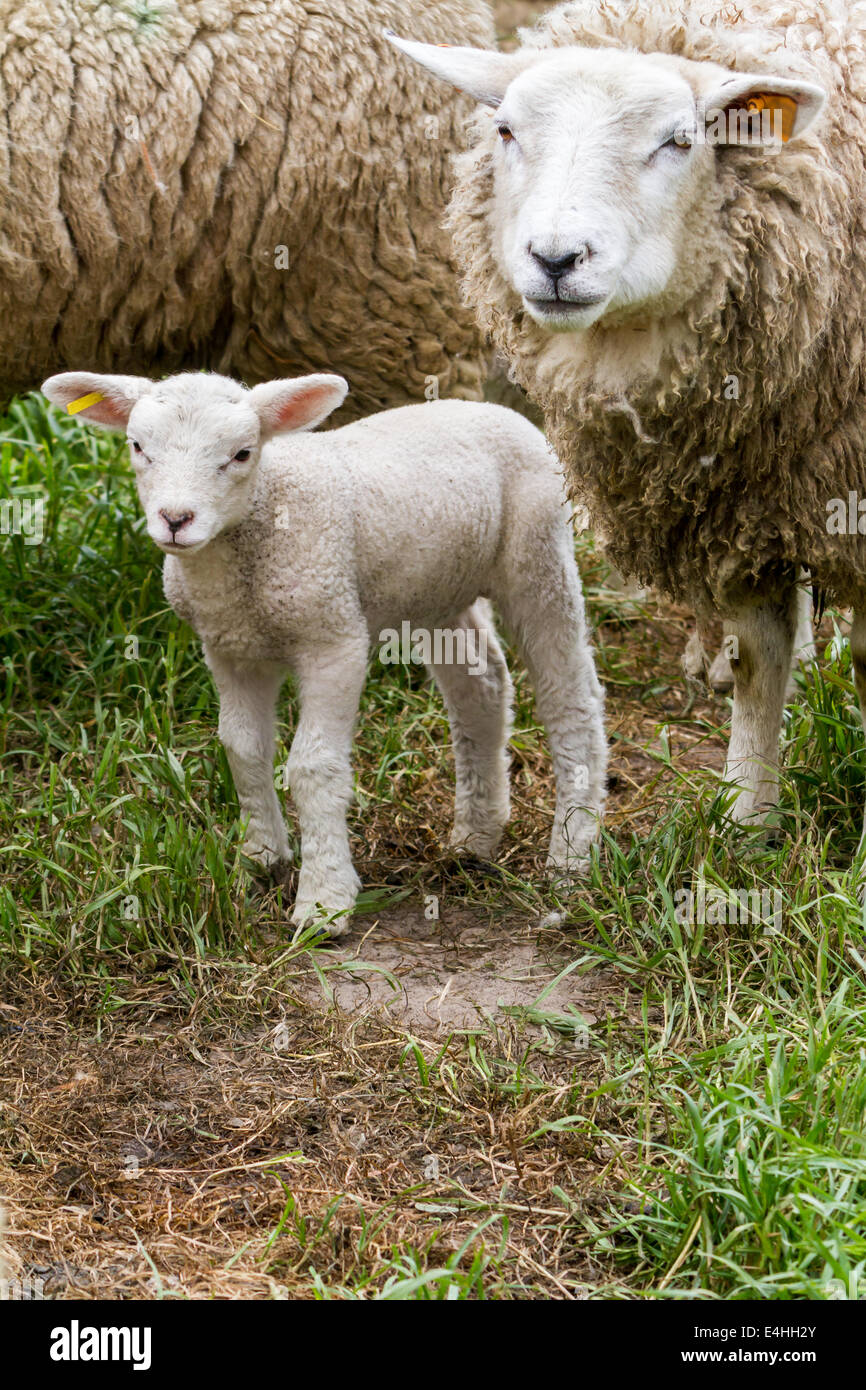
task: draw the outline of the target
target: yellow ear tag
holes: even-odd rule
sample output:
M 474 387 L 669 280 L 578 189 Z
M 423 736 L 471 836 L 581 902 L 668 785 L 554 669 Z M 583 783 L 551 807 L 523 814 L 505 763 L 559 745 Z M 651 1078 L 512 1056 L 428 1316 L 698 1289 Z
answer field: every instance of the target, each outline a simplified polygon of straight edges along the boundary
M 80 412 L 104 399 L 104 393 L 98 392 L 94 392 L 76 399 L 67 405 L 67 413 L 73 415 Z
M 793 133 L 798 105 L 793 98 L 778 94 L 761 95 L 757 94 L 747 101 L 747 110 L 751 113 L 762 113 L 769 109 L 772 113 L 774 132 L 777 127 L 777 117 L 781 117 L 781 138 L 783 143 L 788 143 Z

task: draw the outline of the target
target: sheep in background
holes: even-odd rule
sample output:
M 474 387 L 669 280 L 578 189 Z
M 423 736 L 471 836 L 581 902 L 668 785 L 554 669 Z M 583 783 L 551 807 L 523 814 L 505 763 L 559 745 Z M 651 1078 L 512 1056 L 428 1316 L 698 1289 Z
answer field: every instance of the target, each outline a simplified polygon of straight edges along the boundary
M 474 150 L 464 156 L 450 218 L 467 296 L 517 380 L 540 406 L 575 498 L 585 505 L 615 565 L 693 607 L 701 624 L 720 614 L 734 637 L 734 709 L 726 779 L 740 788 L 731 811 L 740 822 L 762 822 L 777 803 L 779 730 L 796 624 L 797 581 L 802 568 L 829 597 L 854 608 L 852 651 L 861 706 L 866 720 L 866 549 L 857 509 L 866 494 L 864 332 L 866 268 L 866 7 L 831 1 L 798 5 L 758 0 L 710 13 L 702 2 L 611 0 L 607 4 L 570 3 L 547 15 L 513 55 L 394 41 L 406 54 L 484 103 Z
M 455 151 L 465 146 L 464 125 L 472 104 L 432 80 L 420 86 L 382 36 L 382 25 L 409 22 L 425 38 L 446 29 L 466 43 L 493 42 L 493 26 L 487 0 L 171 0 L 108 4 L 100 0 L 0 0 L 0 316 L 7 327 L 0 350 L 0 399 L 85 360 L 105 370 L 163 373 L 183 366 L 213 366 L 253 381 L 331 366 L 353 385 L 345 418 L 432 395 L 480 397 L 487 364 L 471 311 L 462 306 L 443 220 Z
M 556 804 L 548 863 L 567 874 L 583 870 L 604 802 L 606 757 L 601 692 L 586 635 L 582 597 L 561 473 L 543 435 L 522 416 L 496 405 L 447 400 L 389 411 L 321 435 L 306 433 L 342 404 L 348 387 L 341 377 L 325 374 L 261 384 L 250 391 L 220 375 L 185 374 L 156 383 L 135 377 L 70 372 L 44 382 L 45 395 L 97 425 L 127 431 L 149 534 L 165 552 L 164 583 L 168 602 L 199 634 L 220 695 L 220 728 L 247 828 L 247 853 L 276 870 L 292 857 L 274 783 L 275 704 L 288 669 L 299 680 L 300 716 L 286 767 L 301 826 L 302 851 L 294 922 L 323 913 L 332 932 L 342 931 L 360 885 L 350 854 L 345 814 L 352 794 L 351 740 L 372 643 L 393 644 L 400 629 L 421 652 L 443 695 L 452 727 L 457 779 L 453 844 L 485 859 L 495 852 L 509 813 L 507 744 L 512 683 L 483 596 L 497 603 L 533 679 L 539 716 L 548 730 L 556 778 Z

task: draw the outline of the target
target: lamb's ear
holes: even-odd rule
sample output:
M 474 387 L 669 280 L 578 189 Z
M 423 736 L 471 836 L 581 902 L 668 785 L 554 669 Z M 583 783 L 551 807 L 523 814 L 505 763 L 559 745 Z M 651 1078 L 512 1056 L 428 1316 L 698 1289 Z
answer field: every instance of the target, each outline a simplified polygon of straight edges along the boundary
M 421 43 L 400 38 L 392 30 L 384 29 L 384 34 L 390 43 L 436 76 L 448 82 L 480 103 L 494 108 L 500 105 L 510 82 L 521 72 L 536 62 L 541 55 L 536 51 L 524 50 L 509 54 L 473 48 Z
M 82 372 L 70 372 L 52 376 L 43 383 L 41 391 L 53 404 L 65 408 L 70 415 L 77 415 L 89 423 L 113 430 L 125 431 L 132 408 L 155 384 L 146 378 L 118 375 L 105 375 Z
M 782 144 L 804 133 L 819 116 L 827 100 L 825 91 L 818 86 L 801 80 L 763 75 L 730 74 L 727 78 L 714 84 L 702 97 L 706 120 L 705 137 L 708 144 L 763 147 Z
M 327 374 L 316 374 L 292 380 L 278 380 L 256 386 L 251 390 L 249 399 L 260 419 L 263 438 L 283 432 L 313 429 L 344 402 L 349 389 L 347 381 L 340 376 Z

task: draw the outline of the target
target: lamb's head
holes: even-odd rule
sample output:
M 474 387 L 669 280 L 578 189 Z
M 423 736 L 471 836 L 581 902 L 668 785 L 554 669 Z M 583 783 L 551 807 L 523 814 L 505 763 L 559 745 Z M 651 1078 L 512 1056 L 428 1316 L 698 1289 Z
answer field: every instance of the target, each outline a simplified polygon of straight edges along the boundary
M 249 390 L 231 379 L 215 374 L 183 374 L 157 382 L 138 377 L 74 372 L 52 376 L 41 387 L 48 399 L 93 424 L 126 433 L 150 537 L 165 551 L 183 557 L 201 549 L 216 536 L 243 521 L 249 510 L 263 444 L 277 434 L 312 429 L 344 401 L 349 386 L 342 377 L 322 374 L 261 384 Z
M 694 249 L 695 228 L 718 209 L 713 192 L 726 146 L 779 146 L 804 132 L 823 107 L 822 89 L 793 76 L 744 75 L 715 64 L 615 48 L 579 47 L 527 48 L 508 54 L 407 42 L 390 37 L 405 53 L 491 110 L 498 141 L 493 153 L 493 211 L 489 221 L 499 270 L 536 323 L 552 331 L 583 331 L 600 320 L 613 324 L 644 316 L 650 311 L 687 302 L 701 258 Z

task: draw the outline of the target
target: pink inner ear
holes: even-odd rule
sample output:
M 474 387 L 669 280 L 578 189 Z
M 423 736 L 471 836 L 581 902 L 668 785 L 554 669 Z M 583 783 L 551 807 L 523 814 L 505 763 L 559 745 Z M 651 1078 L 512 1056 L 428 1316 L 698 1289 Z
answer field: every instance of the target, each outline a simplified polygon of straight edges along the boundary
M 284 400 L 274 402 L 270 409 L 270 414 L 273 428 L 301 428 L 311 420 L 316 419 L 326 407 L 333 394 L 333 387 L 314 384 L 309 386 L 297 389 Z
M 101 401 L 82 410 L 78 418 L 88 420 L 118 429 L 125 429 L 131 409 L 129 401 L 118 402 L 106 394 Z
M 76 379 L 72 377 L 59 385 L 52 393 L 53 401 L 68 413 L 68 407 L 94 394 L 100 394 L 103 398 L 72 413 L 74 418 L 120 430 L 124 429 L 134 402 L 121 395 L 112 394 L 104 383 L 91 379 Z

